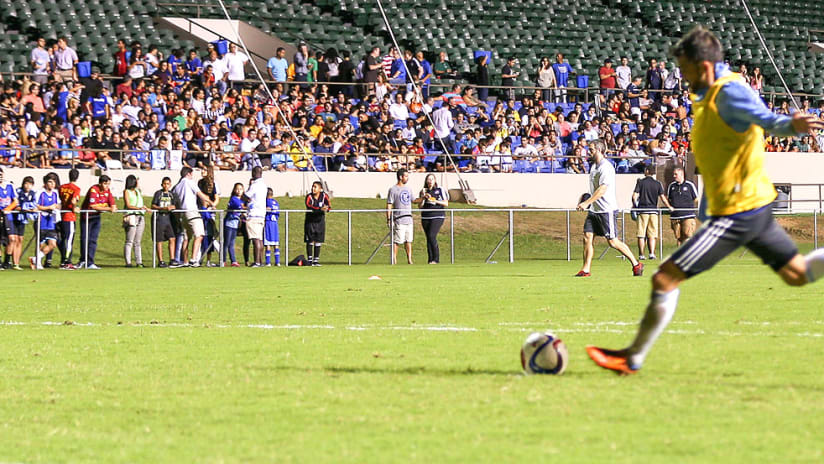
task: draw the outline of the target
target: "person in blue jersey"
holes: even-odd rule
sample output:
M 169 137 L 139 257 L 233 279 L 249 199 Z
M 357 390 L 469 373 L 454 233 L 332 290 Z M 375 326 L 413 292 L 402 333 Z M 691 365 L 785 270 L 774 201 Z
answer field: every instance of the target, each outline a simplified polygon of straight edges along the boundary
M 706 28 L 697 26 L 683 37 L 672 51 L 693 93 L 693 120 L 691 147 L 704 184 L 702 204 L 707 216 L 700 229 L 665 261 L 652 278 L 653 291 L 635 338 L 628 347 L 616 350 L 587 345 L 587 354 L 598 366 L 624 375 L 638 372 L 655 342 L 674 316 L 682 282 L 714 267 L 721 260 L 742 246 L 754 253 L 788 285 L 801 286 L 824 278 L 824 249 L 814 250 L 805 256 L 800 254 L 794 242 L 772 215 L 772 206 L 777 194 L 765 167 L 764 133 L 768 131 L 781 136 L 801 135 L 824 128 L 824 122 L 807 113 L 797 112 L 791 116 L 772 113 L 760 97 L 740 74 L 731 72 L 724 62 L 724 51 L 718 38 Z
M 39 230 L 40 243 L 36 255 L 29 258 L 30 264 L 32 269 L 43 269 L 42 262 L 43 257 L 54 250 L 57 245 L 57 224 L 59 216 L 60 201 L 59 196 L 56 190 L 56 183 L 53 176 L 47 175 L 44 178 L 44 190 L 40 192 L 36 196 L 36 208 L 39 212 L 39 222 L 35 225 Z
M 561 53 L 556 53 L 556 62 L 552 66 L 556 78 L 557 88 L 555 98 L 555 103 L 567 103 L 567 93 L 568 81 L 571 74 L 576 73 L 569 63 L 564 60 L 564 55 Z
M 111 114 L 109 106 L 109 101 L 103 93 L 101 88 L 96 95 L 91 96 L 88 100 L 87 105 L 86 112 L 91 115 L 93 119 L 98 121 L 103 124 L 110 120 Z
M 15 240 L 20 237 L 10 235 L 13 225 L 13 220 L 11 212 L 16 208 L 17 203 L 14 186 L 5 182 L 3 169 L 0 167 L 0 246 L 4 248 L 5 255 L 3 264 L 0 268 L 2 270 L 10 267 L 11 258 L 14 248 L 12 241 L 12 236 Z
M 306 244 L 307 260 L 311 266 L 320 266 L 319 257 L 321 246 L 325 240 L 325 215 L 331 208 L 329 197 L 323 190 L 323 185 L 319 180 L 312 183 L 311 192 L 306 196 L 305 203 L 307 210 L 305 218 L 304 231 L 304 240 Z
M 242 183 L 236 183 L 229 199 L 223 224 L 224 231 L 223 258 L 224 263 L 229 259 L 230 267 L 239 267 L 240 265 L 237 261 L 235 253 L 235 242 L 238 235 L 238 231 L 243 229 L 241 220 L 244 215 L 246 207 L 243 200 L 244 192 L 244 188 Z
M 448 205 L 448 193 L 439 187 L 436 181 L 434 174 L 428 174 L 425 179 L 424 187 L 421 191 L 418 198 L 413 202 L 420 204 L 420 208 L 423 210 L 421 214 L 421 222 L 426 238 L 427 243 L 428 261 L 429 264 L 439 264 L 439 248 L 437 236 L 445 220 L 445 214 L 444 210 Z
M 25 176 L 22 182 L 22 186 L 16 190 L 17 205 L 12 216 L 12 226 L 9 230 L 10 238 L 14 245 L 12 252 L 12 259 L 11 268 L 17 270 L 22 270 L 19 264 L 22 253 L 22 246 L 26 225 L 30 222 L 36 221 L 38 216 L 35 191 L 33 190 L 34 184 L 34 179 L 30 176 Z
M 266 208 L 266 212 L 264 228 L 265 263 L 267 267 L 272 265 L 272 255 L 274 255 L 274 266 L 280 266 L 279 231 L 278 227 L 279 215 L 279 202 L 274 197 L 274 192 L 270 187 L 267 191 Z

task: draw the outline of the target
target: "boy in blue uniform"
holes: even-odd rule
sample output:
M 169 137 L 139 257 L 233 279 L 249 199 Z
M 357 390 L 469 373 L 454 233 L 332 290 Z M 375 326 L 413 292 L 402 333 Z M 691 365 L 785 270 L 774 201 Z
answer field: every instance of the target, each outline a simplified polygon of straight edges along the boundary
M 54 179 L 51 175 L 44 176 L 44 190 L 37 195 L 36 208 L 40 213 L 39 222 L 37 226 L 39 230 L 40 245 L 36 257 L 32 256 L 29 259 L 32 269 L 43 269 L 42 262 L 43 256 L 53 251 L 57 245 L 57 233 L 56 229 L 60 200 L 56 189 L 56 183 Z
M 272 251 L 274 254 L 275 266 L 280 266 L 279 235 L 278 223 L 279 217 L 279 204 L 274 197 L 273 191 L 270 187 L 267 191 L 266 208 L 266 213 L 264 226 L 265 266 L 271 266 L 271 259 Z
M 2 168 L 0 168 L 0 246 L 4 246 L 5 257 L 3 266 L 0 266 L 0 270 L 10 267 L 10 262 L 14 249 L 14 243 L 12 239 L 16 240 L 18 237 L 11 235 L 13 224 L 13 218 L 10 212 L 16 208 L 17 204 L 15 192 L 13 185 L 4 183 L 4 176 Z

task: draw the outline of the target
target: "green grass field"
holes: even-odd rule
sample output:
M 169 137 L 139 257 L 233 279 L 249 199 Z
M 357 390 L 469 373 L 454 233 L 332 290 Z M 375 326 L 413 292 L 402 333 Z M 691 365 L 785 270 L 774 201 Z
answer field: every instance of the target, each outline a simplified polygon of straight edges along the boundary
M 501 264 L 482 264 L 507 229 L 507 212 L 455 212 L 455 265 L 426 266 L 423 234 L 416 227 L 415 266 L 388 266 L 388 247 L 382 247 L 371 266 L 346 266 L 348 237 L 346 213 L 330 214 L 322 268 L 204 269 L 123 269 L 120 215 L 105 215 L 97 261 L 104 271 L 3 271 L 0 275 L 4 295 L 0 309 L 0 462 L 522 462 L 535 456 L 550 456 L 564 462 L 820 462 L 824 457 L 820 365 L 824 335 L 820 287 L 789 289 L 750 255 L 733 255 L 712 272 L 685 284 L 677 317 L 638 376 L 622 379 L 592 365 L 583 351 L 586 343 L 618 347 L 630 342 L 648 296 L 649 279 L 631 278 L 628 264 L 610 254 L 594 264 L 594 278 L 582 280 L 570 277 L 579 269 L 581 213 L 570 214 L 572 262 L 567 262 L 565 213 L 515 212 L 514 264 L 507 264 L 508 244 L 493 258 Z M 571 352 L 571 365 L 562 377 L 521 375 L 518 351 L 525 336 L 535 330 L 553 330 L 565 340 Z M 352 214 L 352 262 L 363 264 L 386 233 L 383 213 Z M 804 249 L 812 248 L 812 216 L 781 219 Z M 291 256 L 302 252 L 302 214 L 291 214 L 289 223 Z M 381 200 L 334 199 L 336 209 L 378 209 L 385 204 Z M 442 263 L 450 262 L 449 225 L 441 233 Z M 300 209 L 301 199 L 281 199 L 282 209 Z M 149 231 L 144 235 L 144 260 L 151 262 Z M 674 248 L 669 231 L 665 231 L 665 251 Z M 281 219 L 281 241 L 285 242 L 285 218 Z
M 595 263 L 593 279 L 572 279 L 578 262 L 536 261 L 507 264 L 416 265 L 303 268 L 139 270 L 4 272 L 0 344 L 0 462 L 521 462 L 545 456 L 560 462 L 742 462 L 820 462 L 824 458 L 821 359 L 824 333 L 820 287 L 789 289 L 752 257 L 730 258 L 711 272 L 685 284 L 678 313 L 639 374 L 625 379 L 594 367 L 582 348 L 591 343 L 617 347 L 630 342 L 650 289 L 648 278 L 631 278 L 628 264 L 611 257 Z M 529 331 L 550 329 L 560 335 L 570 348 L 571 362 L 563 377 L 522 375 L 518 350 Z

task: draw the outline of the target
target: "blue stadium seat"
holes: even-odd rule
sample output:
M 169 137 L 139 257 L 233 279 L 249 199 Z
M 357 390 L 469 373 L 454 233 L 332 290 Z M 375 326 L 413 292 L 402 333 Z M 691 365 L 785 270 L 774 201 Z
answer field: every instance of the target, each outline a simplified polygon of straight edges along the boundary
M 526 172 L 525 170 L 527 166 L 527 162 L 524 160 L 514 160 L 513 167 L 513 172 L 517 173 L 521 173 Z
M 326 169 L 325 158 L 322 156 L 313 156 L 312 161 L 314 165 L 316 170 L 320 172 L 324 172 L 328 169 Z

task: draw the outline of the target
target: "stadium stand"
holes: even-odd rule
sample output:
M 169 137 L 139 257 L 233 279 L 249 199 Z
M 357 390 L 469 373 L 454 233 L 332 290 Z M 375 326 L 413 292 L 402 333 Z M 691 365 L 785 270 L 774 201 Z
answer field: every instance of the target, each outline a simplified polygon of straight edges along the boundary
M 689 147 L 690 103 L 674 63 L 662 63 L 672 42 L 693 22 L 706 22 L 726 40 L 731 66 L 759 67 L 769 76 L 764 54 L 735 1 L 585 0 L 562 6 L 543 1 L 523 3 L 428 0 L 399 0 L 385 3 L 403 49 L 423 50 L 430 61 L 434 52 L 446 52 L 462 75 L 444 82 L 464 84 L 464 88 L 436 88 L 431 99 L 404 90 L 403 83 L 349 86 L 356 73 L 338 77 L 332 85 L 280 84 L 272 87 L 284 117 L 277 115 L 268 96 L 252 81 L 212 81 L 171 58 L 173 50 L 191 50 L 195 45 L 155 26 L 152 18 L 159 15 L 222 17 L 221 9 L 194 1 L 138 4 L 122 0 L 1 2 L 0 43 L 14 60 L 2 63 L 3 69 L 28 71 L 34 38 L 65 36 L 83 59 L 107 73 L 114 65 L 115 42 L 123 39 L 132 50 L 147 52 L 150 44 L 159 44 L 160 61 L 181 69 L 180 75 L 160 70 L 124 83 L 117 76 L 104 83 L 81 76 L 82 87 L 60 83 L 51 75 L 37 88 L 27 79 L 5 81 L 0 101 L 4 116 L 0 139 L 0 165 L 34 167 L 129 167 L 141 169 L 177 169 L 182 163 L 236 170 L 260 164 L 273 169 L 308 170 L 390 171 L 402 166 L 420 170 L 450 169 L 433 134 L 443 128 L 449 151 L 458 156 L 459 170 L 484 172 L 585 173 L 587 141 L 605 138 L 619 172 L 637 172 L 658 157 L 683 159 Z M 380 46 L 385 64 L 400 63 L 400 58 L 386 57 L 387 32 L 373 2 L 356 0 L 304 2 L 267 0 L 230 2 L 235 17 L 295 43 L 305 40 L 311 51 L 344 69 L 341 56 L 351 52 L 350 72 L 373 46 Z M 518 84 L 533 85 L 540 58 L 563 52 L 576 74 L 591 76 L 590 86 L 597 89 L 599 68 L 607 58 L 629 57 L 632 75 L 644 78 L 649 60 L 656 59 L 671 85 L 644 89 L 640 98 L 629 99 L 623 91 L 573 91 L 567 96 L 519 88 L 514 100 L 493 89 L 492 98 L 480 102 L 465 86 L 474 69 L 472 54 L 484 50 L 492 53 L 492 72 L 497 74 L 508 56 L 520 57 Z M 821 80 L 815 77 L 823 59 L 802 51 L 801 31 L 818 26 L 817 19 L 789 17 L 788 10 L 813 6 L 812 2 L 753 1 L 753 10 L 771 37 L 779 63 L 785 67 L 795 90 L 820 90 Z M 768 151 L 814 151 L 814 139 L 768 139 Z M 431 126 L 424 114 L 453 104 L 454 126 Z M 289 128 L 314 152 L 304 160 Z M 820 114 L 824 106 L 807 99 L 803 110 Z M 780 100 L 773 110 L 790 114 L 788 102 Z M 761 91 L 779 89 L 770 76 Z M 209 50 L 196 49 L 205 64 Z M 215 58 L 214 65 L 226 66 L 226 58 Z M 257 139 L 248 137 L 251 128 L 257 130 Z M 818 146 L 824 145 L 824 136 L 818 135 Z

